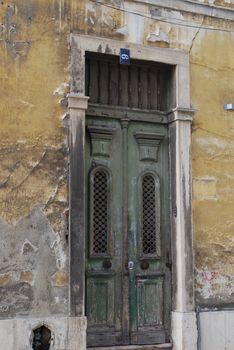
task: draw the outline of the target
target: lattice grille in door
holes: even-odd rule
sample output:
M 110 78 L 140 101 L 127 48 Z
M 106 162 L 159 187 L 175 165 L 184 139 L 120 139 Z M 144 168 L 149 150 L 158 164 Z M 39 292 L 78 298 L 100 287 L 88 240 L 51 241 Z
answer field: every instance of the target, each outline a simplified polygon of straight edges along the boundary
M 144 175 L 142 184 L 143 204 L 143 225 L 142 229 L 143 241 L 142 239 L 143 247 L 143 254 L 152 254 L 156 253 L 156 224 L 155 201 L 155 181 L 152 175 Z
M 90 232 L 91 236 L 91 255 L 99 256 L 108 255 L 109 251 L 108 243 L 110 238 L 110 179 L 108 171 L 102 168 L 94 170 L 91 174 L 91 194 L 90 198 L 91 202 L 91 228 Z

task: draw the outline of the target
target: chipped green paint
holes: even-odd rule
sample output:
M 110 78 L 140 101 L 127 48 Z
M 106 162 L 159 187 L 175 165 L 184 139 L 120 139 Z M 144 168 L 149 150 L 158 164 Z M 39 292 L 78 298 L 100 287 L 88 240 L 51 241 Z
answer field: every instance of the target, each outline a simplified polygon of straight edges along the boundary
M 105 119 L 96 117 L 87 119 L 87 136 L 86 151 L 87 163 L 86 167 L 87 185 L 87 241 L 86 245 L 87 263 L 86 277 L 87 281 L 87 294 L 86 307 L 88 319 L 88 344 L 93 345 L 112 345 L 128 343 L 132 344 L 163 343 L 169 336 L 170 322 L 169 318 L 171 301 L 170 291 L 171 287 L 170 272 L 166 265 L 166 260 L 170 250 L 169 194 L 168 149 L 167 127 L 162 125 L 126 120 Z M 142 181 L 145 174 L 151 174 L 155 182 L 155 190 L 153 195 L 158 203 L 155 209 L 155 216 L 149 219 L 154 231 L 155 243 L 156 247 L 152 254 L 143 251 L 142 227 Z M 111 208 L 105 205 L 93 205 L 94 198 L 106 198 L 102 185 L 94 191 L 92 189 L 93 183 L 92 179 L 94 174 L 104 170 L 111 175 L 110 188 Z M 102 231 L 98 231 L 99 242 L 93 247 L 95 231 L 92 219 L 101 224 Z M 110 230 L 107 230 L 107 225 L 100 219 L 105 217 L 104 210 L 109 210 Z M 106 238 L 111 250 L 104 249 Z M 142 142 L 145 150 L 143 159 L 141 155 Z M 108 147 L 100 147 L 104 142 L 108 142 Z M 111 135 L 109 139 L 105 141 L 107 135 Z M 98 212 L 97 218 L 93 210 Z

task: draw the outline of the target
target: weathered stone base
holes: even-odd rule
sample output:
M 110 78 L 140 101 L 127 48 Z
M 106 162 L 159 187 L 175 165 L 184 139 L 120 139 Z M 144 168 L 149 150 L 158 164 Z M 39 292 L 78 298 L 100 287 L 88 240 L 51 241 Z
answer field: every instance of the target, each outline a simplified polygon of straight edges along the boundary
M 86 317 L 57 317 L 40 318 L 20 318 L 0 320 L 0 348 L 10 350 L 32 350 L 33 330 L 43 325 L 50 329 L 53 339 L 51 345 L 50 350 L 86 350 Z
M 196 313 L 194 312 L 172 312 L 172 336 L 173 350 L 197 350 L 197 330 Z
M 234 350 L 234 310 L 232 311 L 221 311 L 201 312 L 199 315 L 200 324 L 199 325 L 201 350 L 219 350 L 223 349 L 228 350 Z

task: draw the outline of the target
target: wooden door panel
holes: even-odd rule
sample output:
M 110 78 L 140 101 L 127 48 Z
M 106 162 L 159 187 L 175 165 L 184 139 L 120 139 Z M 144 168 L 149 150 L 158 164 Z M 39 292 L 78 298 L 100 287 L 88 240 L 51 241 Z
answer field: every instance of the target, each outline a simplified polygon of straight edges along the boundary
M 162 327 L 163 323 L 163 306 L 164 302 L 163 297 L 163 276 L 156 277 L 150 276 L 142 276 L 137 278 L 137 299 L 138 321 L 138 326 L 140 327 L 157 326 Z
M 136 332 L 132 332 L 131 335 L 131 344 L 134 345 L 138 345 L 142 344 L 147 345 L 159 344 L 163 344 L 167 341 L 165 337 L 165 331 L 160 329 L 149 330 L 148 328 L 144 329 L 140 329 Z
M 96 273 L 95 277 L 87 277 L 87 320 L 90 327 L 95 326 L 97 329 L 98 327 L 105 328 L 114 327 L 114 309 L 115 311 L 114 304 L 115 304 L 114 281 L 113 276 L 109 275 L 110 276 L 98 276 Z

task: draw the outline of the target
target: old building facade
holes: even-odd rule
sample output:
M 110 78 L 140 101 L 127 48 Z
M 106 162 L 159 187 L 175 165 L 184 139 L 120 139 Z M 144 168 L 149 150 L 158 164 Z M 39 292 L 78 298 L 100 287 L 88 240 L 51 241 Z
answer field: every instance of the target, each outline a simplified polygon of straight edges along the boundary
M 0 230 L 1 234 L 0 275 L 0 337 L 2 348 L 11 350 L 40 349 L 70 350 L 91 347 L 167 344 L 169 350 L 230 350 L 234 348 L 234 276 L 233 260 L 234 242 L 233 224 L 234 142 L 233 82 L 234 60 L 234 2 L 230 0 L 99 0 L 24 0 L 13 0 L 0 2 L 1 121 L 0 134 Z

